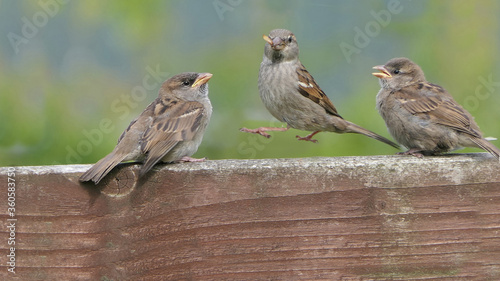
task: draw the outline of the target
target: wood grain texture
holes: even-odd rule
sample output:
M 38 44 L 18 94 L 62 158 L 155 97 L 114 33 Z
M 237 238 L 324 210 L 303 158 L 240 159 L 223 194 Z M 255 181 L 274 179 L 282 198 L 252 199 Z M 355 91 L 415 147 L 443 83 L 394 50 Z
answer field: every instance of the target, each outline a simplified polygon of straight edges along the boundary
M 90 165 L 30 167 L 16 167 L 16 276 L 7 272 L 6 260 L 8 231 L 7 227 L 7 168 L 0 168 L 0 206 L 0 248 L 1 252 L 0 279 L 25 280 L 350 280 L 500 280 L 500 164 L 492 157 L 484 153 L 424 158 L 389 156 L 292 159 L 224 160 L 158 166 L 142 180 L 136 181 L 139 165 L 121 165 L 98 185 L 78 183 L 77 179 Z

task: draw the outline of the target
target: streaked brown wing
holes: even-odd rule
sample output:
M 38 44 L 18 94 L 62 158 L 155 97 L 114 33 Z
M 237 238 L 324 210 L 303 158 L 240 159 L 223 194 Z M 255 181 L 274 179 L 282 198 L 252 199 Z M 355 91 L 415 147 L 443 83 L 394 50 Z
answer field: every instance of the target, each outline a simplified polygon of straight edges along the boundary
M 481 134 L 478 127 L 475 123 L 472 116 L 455 101 L 453 99 L 447 92 L 437 93 L 431 90 L 425 89 L 418 89 L 415 87 L 407 87 L 394 93 L 396 99 L 401 103 L 402 107 L 409 111 L 410 113 L 415 114 L 427 113 L 430 118 L 435 122 L 442 125 L 450 127 L 473 136 L 481 138 Z
M 150 111 L 151 111 L 153 106 L 154 106 L 155 102 L 153 102 L 142 112 L 140 116 L 133 120 L 120 136 L 117 142 L 118 143 L 122 142 L 121 141 L 130 130 L 135 126 L 142 126 L 141 122 L 137 123 L 137 121 L 142 117 L 143 119 L 141 120 L 144 120 L 144 115 L 147 115 L 149 110 Z
M 322 90 L 302 64 L 297 70 L 297 74 L 299 79 L 299 86 L 298 84 L 300 94 L 318 104 L 324 108 L 327 112 L 338 117 L 342 118 L 338 113 L 332 102 Z
M 198 102 L 194 102 L 174 101 L 164 102 L 160 101 L 154 105 L 154 119 L 150 127 L 145 131 L 141 140 L 141 149 L 143 153 L 149 153 L 149 157 L 153 156 L 162 158 L 178 141 L 191 140 L 194 136 L 200 125 L 204 110 L 203 106 Z

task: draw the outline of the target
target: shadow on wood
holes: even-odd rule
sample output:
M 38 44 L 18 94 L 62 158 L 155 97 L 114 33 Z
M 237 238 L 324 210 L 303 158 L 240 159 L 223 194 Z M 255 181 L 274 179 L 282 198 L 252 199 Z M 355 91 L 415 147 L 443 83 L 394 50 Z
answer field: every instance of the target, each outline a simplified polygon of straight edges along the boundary
M 0 168 L 0 183 L 5 187 L 0 194 L 0 215 L 2 223 L 0 246 L 2 251 L 1 276 L 19 280 L 148 280 L 163 279 L 180 280 L 293 280 L 302 279 L 325 280 L 500 280 L 500 163 L 485 153 L 420 158 L 395 156 L 243 160 L 222 160 L 157 166 L 145 179 L 137 182 L 138 165 L 126 165 L 114 170 L 99 186 L 78 183 L 77 179 L 90 165 L 30 167 L 15 167 L 15 212 L 16 224 L 15 235 L 16 275 L 9 273 L 6 259 L 10 246 L 6 243 L 9 237 L 6 188 L 8 168 Z

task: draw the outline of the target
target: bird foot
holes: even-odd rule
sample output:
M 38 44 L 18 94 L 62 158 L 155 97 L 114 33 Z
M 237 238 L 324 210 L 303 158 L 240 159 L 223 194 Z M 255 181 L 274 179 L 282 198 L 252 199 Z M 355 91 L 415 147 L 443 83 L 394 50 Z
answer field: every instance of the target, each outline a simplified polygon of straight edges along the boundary
M 423 156 L 420 149 L 418 149 L 412 148 L 407 151 L 403 152 L 399 152 L 395 154 L 400 155 L 410 155 L 414 156 L 418 158 L 422 158 Z
M 245 132 L 249 133 L 258 134 L 267 138 L 270 138 L 271 136 L 265 132 L 262 128 L 252 129 L 245 128 L 241 128 L 240 130 L 241 132 Z
M 296 138 L 299 140 L 310 141 L 317 144 L 318 140 L 314 139 L 311 138 L 316 134 L 320 132 L 321 131 L 316 131 L 304 137 L 299 137 L 301 136 L 296 135 Z
M 175 162 L 181 163 L 188 162 L 203 162 L 207 159 L 205 158 L 194 158 L 187 156 L 185 156 Z
M 258 134 L 267 138 L 269 138 L 272 136 L 265 132 L 270 131 L 286 131 L 290 128 L 288 127 L 260 127 L 256 129 L 241 128 L 240 131 L 242 132 L 246 132 L 256 134 Z

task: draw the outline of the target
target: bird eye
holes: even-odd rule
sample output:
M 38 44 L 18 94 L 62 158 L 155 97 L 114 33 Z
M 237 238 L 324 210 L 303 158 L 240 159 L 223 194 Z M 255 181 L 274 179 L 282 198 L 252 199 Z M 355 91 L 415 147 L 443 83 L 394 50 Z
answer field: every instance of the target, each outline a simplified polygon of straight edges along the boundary
M 396 69 L 392 72 L 395 74 L 399 74 L 400 72 L 400 70 Z
M 185 80 L 181 83 L 185 86 L 191 85 L 189 84 L 191 83 L 187 80 Z

